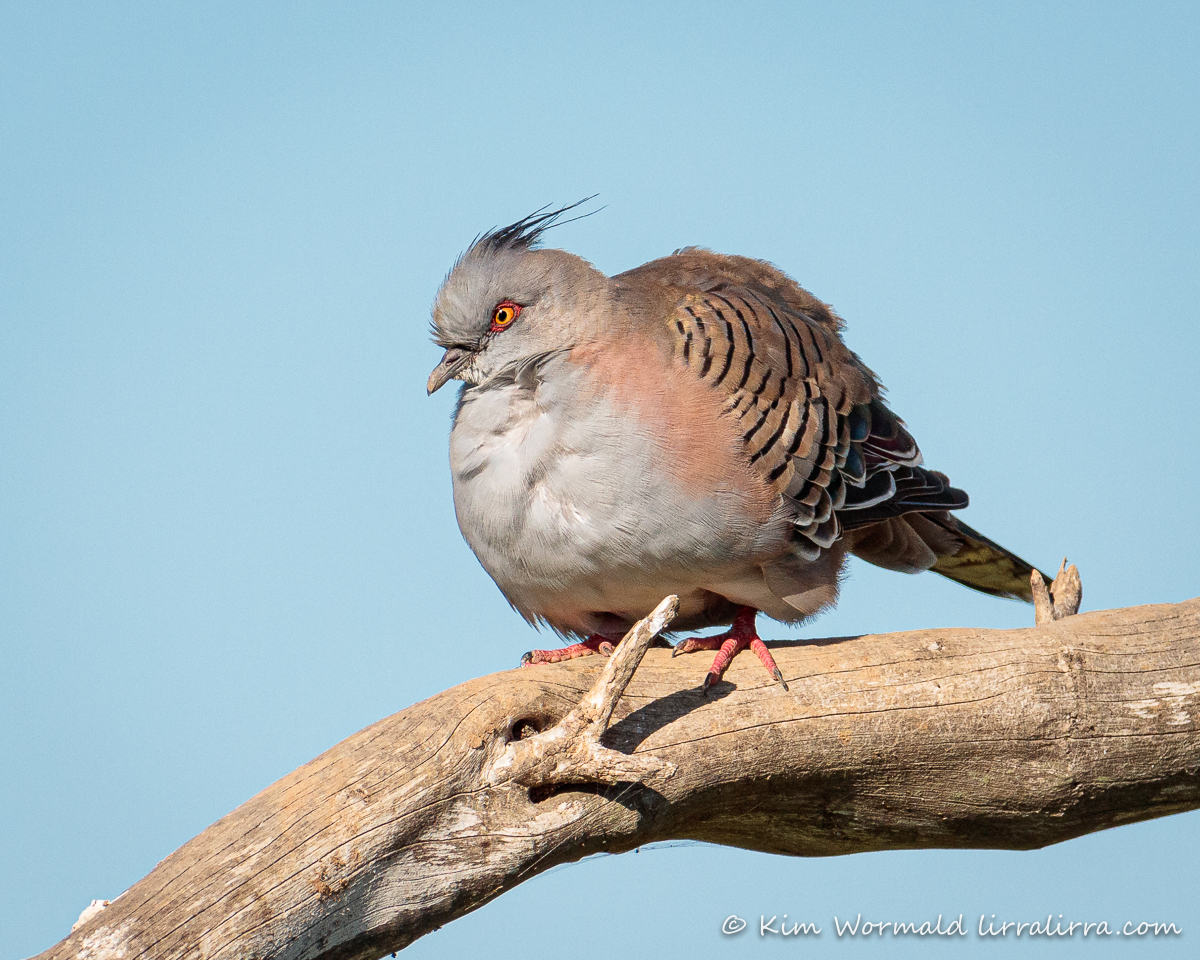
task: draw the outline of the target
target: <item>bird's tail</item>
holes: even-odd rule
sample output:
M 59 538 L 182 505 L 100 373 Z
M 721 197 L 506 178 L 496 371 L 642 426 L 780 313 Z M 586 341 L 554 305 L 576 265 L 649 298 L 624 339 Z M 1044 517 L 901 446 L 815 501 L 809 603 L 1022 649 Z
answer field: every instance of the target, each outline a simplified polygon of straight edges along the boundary
M 857 556 L 876 565 L 906 573 L 914 573 L 931 570 L 968 587 L 992 595 L 1032 602 L 1031 574 L 1033 566 L 956 518 L 947 510 L 910 513 L 885 519 L 848 531 L 849 548 Z M 1044 580 L 1049 583 L 1054 579 L 1043 574 Z
M 1004 547 L 996 543 L 948 513 L 925 515 L 932 521 L 963 543 L 956 553 L 940 555 L 931 570 L 966 586 L 992 595 L 1032 602 L 1031 575 L 1034 567 Z M 1043 573 L 1043 578 L 1048 585 L 1054 578 Z

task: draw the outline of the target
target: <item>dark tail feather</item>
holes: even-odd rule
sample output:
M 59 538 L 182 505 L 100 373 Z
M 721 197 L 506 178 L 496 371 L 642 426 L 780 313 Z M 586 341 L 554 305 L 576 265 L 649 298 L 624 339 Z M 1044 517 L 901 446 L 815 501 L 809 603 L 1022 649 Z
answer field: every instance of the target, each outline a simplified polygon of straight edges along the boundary
M 1031 574 L 1034 568 L 1030 564 L 948 513 L 923 515 L 964 543 L 955 554 L 940 556 L 932 567 L 933 571 L 968 587 L 991 595 L 1032 602 Z M 1043 578 L 1048 585 L 1054 578 L 1043 573 Z

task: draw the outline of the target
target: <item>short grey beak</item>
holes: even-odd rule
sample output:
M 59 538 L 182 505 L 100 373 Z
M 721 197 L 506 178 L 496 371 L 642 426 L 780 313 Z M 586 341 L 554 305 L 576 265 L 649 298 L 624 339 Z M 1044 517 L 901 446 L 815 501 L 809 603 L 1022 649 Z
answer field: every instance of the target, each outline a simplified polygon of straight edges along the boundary
M 456 376 L 459 371 L 469 362 L 473 355 L 470 350 L 460 347 L 450 347 L 445 352 L 441 361 L 434 369 L 430 375 L 427 384 L 427 394 L 431 395 Z

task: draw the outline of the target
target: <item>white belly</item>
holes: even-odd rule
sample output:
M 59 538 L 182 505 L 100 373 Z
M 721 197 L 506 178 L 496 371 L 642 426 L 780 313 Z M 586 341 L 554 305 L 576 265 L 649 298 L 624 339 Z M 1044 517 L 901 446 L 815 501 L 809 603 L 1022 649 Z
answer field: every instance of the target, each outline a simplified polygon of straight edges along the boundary
M 465 539 L 509 600 L 529 620 L 543 619 L 559 629 L 587 633 L 597 628 L 597 616 L 608 615 L 631 620 L 644 615 L 668 593 L 680 594 L 684 620 L 712 601 L 710 590 L 762 609 L 771 603 L 755 558 L 779 554 L 782 531 L 747 522 L 734 491 L 704 490 L 700 496 L 684 496 L 663 462 L 664 446 L 637 419 L 604 396 L 585 390 L 580 377 L 566 368 L 557 372 L 551 385 L 541 382 L 491 384 L 464 389 L 451 436 L 450 453 L 456 512 Z

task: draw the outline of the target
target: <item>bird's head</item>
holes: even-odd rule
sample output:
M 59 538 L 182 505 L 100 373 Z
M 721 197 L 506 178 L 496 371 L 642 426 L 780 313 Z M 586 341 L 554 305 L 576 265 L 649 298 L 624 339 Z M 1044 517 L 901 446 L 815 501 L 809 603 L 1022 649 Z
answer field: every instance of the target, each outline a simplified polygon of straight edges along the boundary
M 571 348 L 592 338 L 597 317 L 604 311 L 595 309 L 607 294 L 608 279 L 580 257 L 563 251 L 536 247 L 542 232 L 577 204 L 549 212 L 538 212 L 512 225 L 484 234 L 461 256 L 438 291 L 432 310 L 432 339 L 446 351 L 429 378 L 427 388 L 430 395 L 453 378 L 478 385 L 507 370 Z

